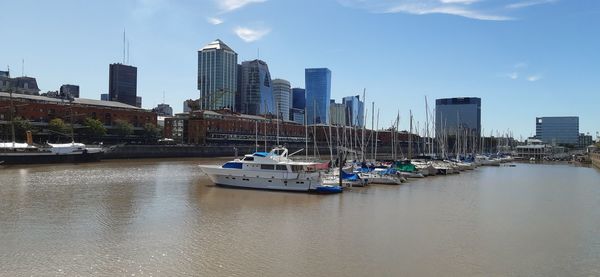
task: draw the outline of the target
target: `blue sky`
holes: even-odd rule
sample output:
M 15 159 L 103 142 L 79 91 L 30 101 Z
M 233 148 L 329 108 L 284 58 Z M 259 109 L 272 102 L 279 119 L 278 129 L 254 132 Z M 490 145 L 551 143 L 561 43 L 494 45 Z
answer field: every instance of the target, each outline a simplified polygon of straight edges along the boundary
M 595 134 L 600 128 L 600 1 L 594 0 L 312 0 L 225 0 L 183 1 L 149 0 L 63 1 L 1 0 L 0 28 L 2 36 L 0 51 L 0 69 L 10 65 L 12 76 L 21 75 L 21 60 L 25 60 L 25 75 L 36 77 L 42 91 L 55 90 L 63 83 L 80 84 L 82 97 L 97 99 L 108 90 L 108 64 L 122 61 L 122 34 L 125 27 L 130 43 L 130 63 L 138 67 L 138 95 L 142 95 L 145 109 L 164 101 L 181 112 L 184 99 L 198 98 L 196 83 L 198 49 L 218 37 L 239 53 L 239 62 L 259 57 L 268 63 L 273 78 L 287 79 L 296 87 L 304 87 L 304 67 L 329 67 L 332 71 L 332 97 L 339 101 L 344 96 L 359 94 L 366 87 L 369 115 L 372 100 L 380 111 L 380 127 L 389 126 L 399 110 L 402 127 L 408 128 L 409 109 L 424 127 L 425 95 L 432 104 L 436 98 L 463 96 L 482 97 L 482 124 L 486 133 L 512 131 L 517 139 L 535 134 L 535 116 L 580 115 L 580 131 Z

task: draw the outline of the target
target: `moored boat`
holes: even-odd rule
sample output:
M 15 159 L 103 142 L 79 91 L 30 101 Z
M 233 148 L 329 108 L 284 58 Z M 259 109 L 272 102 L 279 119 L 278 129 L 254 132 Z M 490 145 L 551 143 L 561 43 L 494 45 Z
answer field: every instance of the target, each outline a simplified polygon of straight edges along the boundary
M 274 190 L 297 191 L 327 193 L 332 193 L 341 192 L 341 187 L 331 184 L 324 184 L 322 178 L 324 173 L 316 169 L 319 164 L 312 162 L 300 162 L 294 161 L 288 157 L 288 150 L 284 147 L 276 147 L 270 152 L 259 152 L 245 155 L 243 159 L 237 159 L 227 162 L 222 165 L 199 165 L 200 169 L 207 174 L 211 181 L 217 185 L 232 187 Z

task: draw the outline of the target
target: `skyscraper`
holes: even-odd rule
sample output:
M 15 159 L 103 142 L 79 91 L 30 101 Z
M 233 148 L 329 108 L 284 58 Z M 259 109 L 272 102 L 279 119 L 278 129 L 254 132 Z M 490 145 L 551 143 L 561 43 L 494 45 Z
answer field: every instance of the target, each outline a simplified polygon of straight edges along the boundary
M 347 112 L 346 105 L 342 103 L 335 103 L 335 100 L 332 99 L 330 102 L 330 121 L 331 125 L 338 126 L 345 126 L 346 124 L 346 114 Z
M 65 84 L 60 87 L 60 94 L 63 95 L 68 95 L 75 98 L 79 98 L 79 95 L 80 89 L 78 85 Z
M 536 138 L 541 140 L 545 143 L 552 144 L 565 144 L 574 145 L 578 144 L 579 136 L 579 117 L 575 116 L 567 116 L 563 117 L 536 117 Z
M 124 103 L 135 107 L 137 103 L 137 67 L 116 63 L 114 64 L 110 64 L 109 69 L 109 100 Z
M 274 103 L 272 82 L 267 64 L 263 60 L 243 61 L 240 68 L 241 79 L 239 97 L 240 103 L 238 104 L 241 113 L 254 115 L 265 114 L 274 114 Z
M 304 124 L 304 113 L 306 104 L 306 100 L 305 89 L 301 88 L 293 88 L 291 91 L 291 99 L 290 120 L 300 124 Z
M 274 98 L 275 110 L 279 112 L 280 118 L 284 120 L 289 120 L 290 104 L 290 93 L 291 87 L 289 81 L 281 79 L 275 79 L 272 81 L 273 87 L 273 94 Z
M 326 68 L 306 68 L 305 73 L 306 101 L 307 119 L 307 124 L 328 124 L 329 120 L 331 87 L 331 71 Z
M 345 124 L 348 126 L 363 127 L 364 121 L 364 102 L 360 100 L 360 95 L 354 96 L 349 96 L 342 98 L 342 102 L 346 107 L 346 111 L 345 115 L 346 117 Z
M 215 110 L 225 108 L 229 108 L 235 110 L 236 105 L 235 101 L 237 86 L 237 53 L 219 39 L 218 39 L 201 48 L 198 52 L 198 87 L 200 94 L 200 109 L 209 110 Z
M 462 97 L 458 98 L 436 99 L 435 120 L 436 135 L 440 135 L 443 133 L 451 135 L 456 135 L 458 129 L 460 134 L 472 136 L 480 136 L 481 128 L 481 99 L 474 97 Z

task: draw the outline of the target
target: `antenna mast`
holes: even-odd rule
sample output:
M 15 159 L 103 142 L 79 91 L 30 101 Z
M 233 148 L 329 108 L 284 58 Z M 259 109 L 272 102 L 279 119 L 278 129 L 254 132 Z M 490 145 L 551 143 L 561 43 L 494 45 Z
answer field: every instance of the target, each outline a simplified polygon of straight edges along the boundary
M 123 64 L 125 64 L 126 50 L 126 34 L 125 29 L 124 27 L 123 34 L 123 60 Z

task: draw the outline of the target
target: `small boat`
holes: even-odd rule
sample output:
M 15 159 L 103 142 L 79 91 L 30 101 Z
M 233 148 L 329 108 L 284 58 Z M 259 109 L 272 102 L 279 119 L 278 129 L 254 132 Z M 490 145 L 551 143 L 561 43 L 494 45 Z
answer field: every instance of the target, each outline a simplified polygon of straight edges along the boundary
M 276 147 L 270 152 L 258 152 L 251 154 L 246 154 L 243 159 L 237 159 L 227 162 L 222 165 L 199 165 L 200 169 L 217 185 L 230 187 L 272 190 L 297 191 L 323 193 L 334 193 L 341 192 L 341 188 L 334 184 L 323 183 L 324 172 L 318 170 L 319 163 L 309 162 L 300 162 L 294 161 L 288 157 L 288 149 L 284 147 Z

